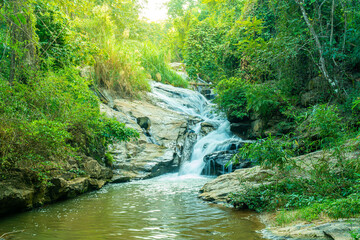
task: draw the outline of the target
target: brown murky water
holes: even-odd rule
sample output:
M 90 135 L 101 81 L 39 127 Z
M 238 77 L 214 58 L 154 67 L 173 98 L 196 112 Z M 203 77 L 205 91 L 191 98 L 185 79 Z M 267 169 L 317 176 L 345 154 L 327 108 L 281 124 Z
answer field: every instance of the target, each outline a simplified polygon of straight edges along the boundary
M 24 230 L 23 232 L 12 234 L 10 239 L 65 240 L 130 239 L 196 239 L 257 240 L 264 239 L 256 231 L 264 227 L 251 212 L 237 211 L 229 208 L 221 207 L 204 202 L 197 198 L 198 190 L 210 179 L 203 177 L 179 177 L 175 174 L 169 174 L 157 178 L 121 184 L 109 185 L 99 191 L 86 194 L 80 197 L 9 217 L 0 220 L 0 234 L 18 230 Z

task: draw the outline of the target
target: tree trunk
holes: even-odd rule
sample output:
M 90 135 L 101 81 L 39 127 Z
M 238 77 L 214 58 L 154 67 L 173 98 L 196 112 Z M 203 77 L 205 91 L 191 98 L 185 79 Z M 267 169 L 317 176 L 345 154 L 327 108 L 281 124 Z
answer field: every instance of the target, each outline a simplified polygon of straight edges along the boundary
M 318 36 L 313 27 L 307 15 L 306 11 L 304 7 L 304 1 L 302 0 L 294 0 L 299 6 L 302 13 L 304 19 L 309 29 L 311 34 L 315 41 L 316 47 L 318 51 L 319 55 L 319 68 L 323 75 L 335 92 L 338 92 L 338 82 L 330 77 L 329 73 L 328 73 L 325 60 L 323 54 L 323 49 L 320 41 Z
M 8 2 L 7 16 L 6 16 L 8 27 L 11 33 L 11 47 L 12 49 L 10 58 L 11 62 L 9 80 L 11 85 L 15 79 L 23 82 L 26 82 L 30 75 L 36 71 L 37 60 L 36 62 L 37 55 L 35 31 L 32 16 L 32 10 L 30 5 L 27 1 L 19 0 L 12 0 Z

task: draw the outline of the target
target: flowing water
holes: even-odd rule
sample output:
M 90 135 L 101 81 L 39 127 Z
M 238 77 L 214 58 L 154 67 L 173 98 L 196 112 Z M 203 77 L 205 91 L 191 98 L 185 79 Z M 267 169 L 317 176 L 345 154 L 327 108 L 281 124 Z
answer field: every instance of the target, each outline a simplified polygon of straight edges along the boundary
M 251 212 L 239 211 L 207 203 L 197 198 L 199 189 L 212 178 L 199 175 L 204 167 L 202 159 L 205 155 L 212 152 L 226 149 L 228 140 L 242 140 L 233 136 L 229 129 L 229 123 L 225 118 L 214 113 L 212 104 L 205 99 L 201 94 L 185 89 L 180 89 L 154 82 L 152 95 L 165 107 L 199 119 L 199 123 L 193 126 L 193 132 L 200 133 L 200 123 L 205 121 L 215 126 L 216 130 L 203 137 L 199 136 L 191 158 L 182 168 L 179 174 L 168 174 L 156 178 L 120 184 L 108 185 L 99 191 L 86 194 L 76 198 L 5 218 L 0 219 L 0 235 L 5 232 L 22 231 L 10 235 L 11 239 L 62 240 L 72 239 L 76 240 L 117 239 L 198 239 L 252 240 L 263 239 L 256 231 L 265 228 Z
M 208 169 L 212 167 L 211 162 L 207 167 L 203 161 L 204 156 L 213 152 L 227 149 L 229 140 L 235 140 L 241 142 L 242 140 L 234 135 L 230 130 L 230 124 L 225 117 L 218 113 L 212 103 L 207 100 L 204 96 L 197 92 L 185 89 L 177 88 L 159 83 L 153 83 L 153 91 L 152 95 L 163 103 L 163 106 L 170 109 L 199 118 L 199 123 L 191 129 L 198 134 L 200 131 L 202 122 L 206 122 L 212 124 L 216 129 L 207 135 L 202 137 L 203 136 L 198 135 L 198 140 L 194 146 L 192 155 L 190 160 L 184 163 L 180 170 L 180 175 L 193 174 L 200 175 L 203 169 Z M 231 167 L 226 170 L 231 172 Z M 225 166 L 223 166 L 224 170 L 225 173 Z
M 119 239 L 199 239 L 254 240 L 263 239 L 255 231 L 264 227 L 251 213 L 218 206 L 203 202 L 197 198 L 198 190 L 210 179 L 206 177 L 194 176 L 184 176 L 180 177 L 175 174 L 169 174 L 157 178 L 126 183 L 109 185 L 99 191 L 86 194 L 76 198 L 20 214 L 0 220 L 0 233 L 22 230 L 24 232 L 12 234 L 12 239 L 61 240 L 71 239 L 76 240 Z

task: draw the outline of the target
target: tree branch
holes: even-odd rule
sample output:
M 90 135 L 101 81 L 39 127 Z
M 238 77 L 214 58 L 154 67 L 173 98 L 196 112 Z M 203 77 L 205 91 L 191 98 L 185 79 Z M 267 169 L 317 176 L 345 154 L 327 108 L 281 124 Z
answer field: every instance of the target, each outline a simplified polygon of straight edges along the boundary
M 294 0 L 299 6 L 302 13 L 304 19 L 309 29 L 311 34 L 313 37 L 315 41 L 316 47 L 318 49 L 319 55 L 319 60 L 320 64 L 319 66 L 320 70 L 330 85 L 335 91 L 336 92 L 338 92 L 338 83 L 337 81 L 332 79 L 329 75 L 326 67 L 326 63 L 323 54 L 323 50 L 319 37 L 315 31 L 307 15 L 304 5 L 304 0 Z

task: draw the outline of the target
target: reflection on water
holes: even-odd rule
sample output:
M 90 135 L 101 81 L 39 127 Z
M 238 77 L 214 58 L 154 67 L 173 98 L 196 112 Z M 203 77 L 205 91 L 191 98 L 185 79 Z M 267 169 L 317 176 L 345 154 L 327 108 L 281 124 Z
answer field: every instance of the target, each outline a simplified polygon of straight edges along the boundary
M 0 234 L 17 230 L 24 230 L 24 232 L 13 234 L 11 239 L 37 239 L 41 240 L 64 239 L 85 239 L 89 240 L 104 239 L 228 239 L 258 240 L 263 238 L 254 231 L 259 230 L 264 227 L 248 212 L 237 211 L 205 203 L 196 197 L 199 189 L 210 179 L 197 176 L 183 176 L 179 177 L 175 174 L 169 174 L 154 179 L 110 185 L 99 191 L 86 194 L 77 198 L 48 206 L 43 208 L 20 214 L 0 220 Z

